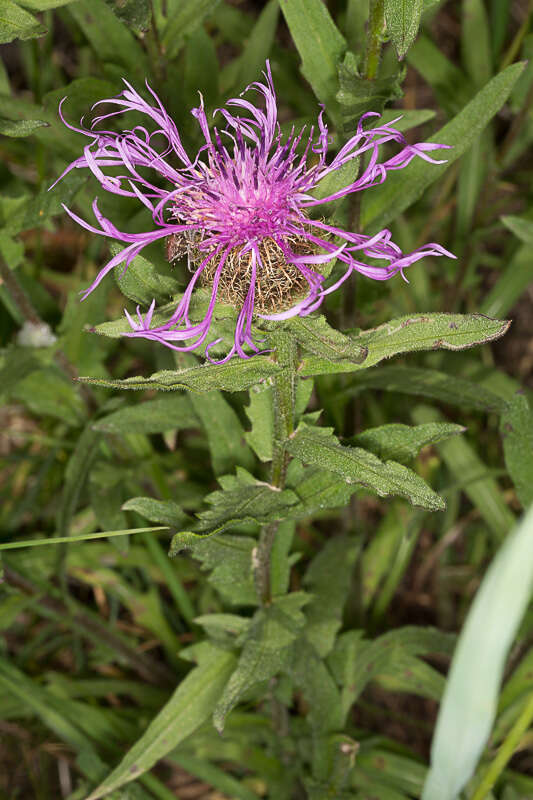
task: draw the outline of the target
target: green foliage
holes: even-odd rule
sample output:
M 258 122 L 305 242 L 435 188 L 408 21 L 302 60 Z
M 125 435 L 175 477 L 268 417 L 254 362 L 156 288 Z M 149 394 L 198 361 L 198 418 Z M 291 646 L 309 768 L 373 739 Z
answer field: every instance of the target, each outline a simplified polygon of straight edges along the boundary
M 531 511 L 533 478 L 529 291 L 532 278 L 531 106 L 533 95 L 531 13 L 506 1 L 460 0 L 455 4 L 416 0 L 269 0 L 263 4 L 209 0 L 0 0 L 0 116 L 2 156 L 0 203 L 0 631 L 0 797 L 167 799 L 179 795 L 359 800 L 457 797 L 504 800 L 533 797 L 528 758 L 532 720 Z M 81 229 L 64 214 L 63 205 L 91 221 L 93 199 L 121 232 L 138 233 L 154 226 L 150 208 L 105 190 L 82 168 L 49 187 L 91 140 L 63 125 L 57 111 L 60 100 L 68 123 L 89 127 L 102 98 L 118 95 L 124 77 L 148 99 L 144 80 L 158 93 L 191 156 L 206 143 L 189 111 L 203 96 L 210 127 L 223 121 L 211 113 L 260 77 L 268 58 L 275 79 L 281 136 L 307 126 L 296 151 L 302 155 L 321 102 L 329 119 L 329 161 L 355 133 L 361 114 L 378 112 L 413 144 L 427 140 L 452 146 L 429 154 L 447 162 L 436 166 L 420 158 L 372 188 L 314 207 L 311 216 L 361 234 L 390 225 L 392 238 L 405 254 L 432 240 L 455 254 L 457 260 L 428 258 L 388 282 L 353 275 L 325 298 L 319 313 L 282 321 L 253 320 L 251 335 L 264 352 L 245 361 L 204 362 L 202 350 L 173 354 L 156 343 L 123 336 L 131 329 L 122 307 L 144 314 L 155 298 L 154 325 L 169 320 L 191 277 L 186 258 L 167 264 L 163 241 L 153 243 L 81 303 L 78 297 L 120 245 Z M 232 343 L 238 310 L 217 301 L 209 337 L 211 357 L 223 359 Z M 374 154 L 366 151 L 326 177 L 312 194 L 320 201 L 358 179 Z M 191 303 L 190 322 L 203 321 L 211 297 L 207 285 L 196 286 Z M 343 264 L 333 260 L 318 267 L 328 288 L 341 277 Z M 114 130 L 146 123 L 138 114 L 99 123 Z M 378 164 L 393 158 L 403 143 L 383 143 Z
M 444 501 L 418 476 L 406 467 L 393 461 L 383 462 L 373 454 L 361 448 L 343 447 L 329 431 L 314 429 L 302 425 L 291 440 L 287 447 L 290 453 L 305 463 L 321 467 L 340 475 L 348 483 L 360 484 L 373 490 L 381 497 L 396 495 L 405 497 L 414 505 L 433 510 L 442 510 L 445 506 Z

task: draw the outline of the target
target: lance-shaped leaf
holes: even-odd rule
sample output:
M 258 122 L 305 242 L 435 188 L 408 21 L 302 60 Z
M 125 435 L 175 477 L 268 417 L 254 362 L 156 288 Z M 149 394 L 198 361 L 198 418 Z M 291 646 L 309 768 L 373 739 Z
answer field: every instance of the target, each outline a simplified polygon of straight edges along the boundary
M 170 555 L 174 555 L 182 549 L 195 543 L 196 539 L 209 537 L 231 527 L 245 522 L 261 524 L 285 518 L 289 509 L 298 503 L 298 497 L 290 490 L 282 491 L 256 479 L 244 470 L 238 469 L 237 476 L 224 476 L 218 480 L 224 488 L 209 495 L 205 500 L 213 507 L 198 514 L 199 522 L 194 531 L 181 531 L 174 536 L 171 544 Z
M 194 648 L 199 663 L 180 684 L 170 699 L 149 725 L 142 737 L 137 741 L 118 765 L 86 800 L 97 800 L 129 782 L 138 778 L 198 728 L 210 715 L 235 665 L 235 658 L 232 653 L 205 642 Z
M 399 60 L 403 59 L 409 48 L 416 38 L 424 5 L 424 0 L 385 0 L 384 7 L 387 32 L 389 33 L 397 53 Z
M 150 26 L 151 14 L 151 9 L 150 0 L 106 0 L 106 2 L 111 8 L 118 18 L 130 28 L 136 32 L 142 33 L 148 30 Z
M 370 80 L 360 76 L 357 60 L 353 53 L 348 52 L 338 70 L 340 88 L 337 94 L 337 99 L 341 106 L 341 111 L 343 119 L 343 127 L 346 132 L 352 132 L 356 129 L 360 116 L 369 111 L 381 113 L 386 103 L 402 96 L 401 84 L 405 75 L 404 68 L 395 74 L 386 77 Z
M 123 263 L 115 267 L 114 274 L 117 285 L 124 295 L 135 302 L 146 305 L 150 304 L 154 298 L 158 302 L 167 300 L 179 292 L 180 286 L 170 264 L 163 266 L 154 264 L 142 255 L 137 255 L 125 271 Z M 113 256 L 117 255 L 122 249 L 117 243 L 111 245 L 110 250 Z M 131 329 L 125 320 L 124 330 Z
M 328 110 L 331 114 L 331 107 L 338 87 L 337 66 L 346 48 L 346 41 L 335 24 L 322 0 L 280 0 L 280 6 L 302 62 L 302 72 L 320 101 L 330 105 Z
M 507 406 L 506 401 L 499 395 L 472 381 L 432 369 L 396 366 L 388 366 L 369 370 L 354 377 L 348 392 L 359 392 L 364 389 L 373 388 L 429 398 L 452 405 L 484 411 L 501 413 Z
M 122 408 L 103 417 L 93 424 L 93 429 L 98 431 L 117 434 L 138 433 L 160 433 L 172 429 L 194 428 L 199 426 L 199 421 L 192 407 L 187 395 L 171 395 L 160 397 L 144 402 Z
M 323 316 L 317 317 L 294 317 L 290 322 L 289 328 L 300 345 L 306 350 L 317 356 L 333 361 L 348 359 L 355 363 L 362 363 L 366 358 L 368 351 L 366 346 L 359 344 L 351 338 L 343 334 L 329 325 Z
M 8 43 L 18 38 L 25 40 L 31 38 L 42 36 L 46 33 L 46 28 L 34 16 L 11 0 L 0 0 L 0 44 Z
M 518 497 L 524 508 L 528 508 L 533 501 L 533 416 L 526 395 L 517 393 L 513 398 L 508 408 L 501 417 L 501 431 L 506 465 L 517 492 Z
M 349 360 L 332 361 L 312 356 L 304 358 L 300 374 L 303 376 L 360 370 L 373 366 L 383 360 L 399 354 L 417 351 L 442 349 L 453 350 L 461 350 L 494 340 L 502 336 L 509 329 L 510 321 L 495 320 L 479 314 L 467 315 L 439 313 L 431 313 L 417 316 L 398 318 L 376 328 L 349 336 L 355 344 L 368 349 L 368 355 L 362 363 Z
M 463 433 L 466 429 L 461 425 L 450 423 L 428 423 L 415 426 L 394 423 L 368 429 L 351 440 L 351 444 L 367 449 L 383 460 L 392 460 L 405 463 L 414 459 L 422 448 L 428 445 L 434 444 L 451 436 Z
M 501 109 L 524 68 L 524 63 L 516 63 L 508 67 L 490 81 L 462 110 L 458 115 L 428 140 L 432 142 L 451 145 L 451 149 L 443 151 L 447 163 L 440 165 L 429 164 L 421 160 L 410 165 L 405 172 L 389 175 L 385 183 L 369 192 L 364 193 L 361 211 L 361 226 L 365 229 L 380 229 L 418 199 L 426 188 L 440 177 L 447 168 L 465 152 L 496 113 Z
M 215 537 L 207 537 L 195 536 L 188 544 L 195 559 L 201 562 L 203 571 L 209 571 L 208 582 L 221 596 L 224 601 L 230 605 L 249 606 L 258 606 L 258 597 L 254 581 L 252 566 L 252 553 L 257 544 L 257 540 L 250 537 L 239 535 L 222 534 Z
M 15 121 L 8 119 L 4 119 L 0 118 L 0 135 L 16 138 L 25 137 L 30 135 L 38 129 L 42 127 L 48 127 L 49 123 L 43 120 L 25 120 Z
M 383 462 L 373 454 L 361 448 L 343 447 L 329 431 L 308 427 L 303 423 L 287 444 L 288 451 L 304 463 L 316 465 L 340 475 L 349 483 L 363 485 L 377 493 L 380 497 L 395 496 L 405 497 L 414 505 L 433 510 L 441 510 L 445 508 L 445 502 L 416 473 L 404 466 L 393 461 Z
M 300 609 L 310 600 L 309 596 L 302 592 L 295 592 L 275 600 L 269 607 L 259 609 L 253 619 L 236 669 L 232 675 L 214 711 L 213 722 L 218 731 L 222 733 L 226 716 L 245 693 L 260 683 L 268 680 L 287 668 L 291 662 L 293 645 L 305 624 L 305 618 Z
M 258 355 L 246 361 L 233 359 L 224 364 L 205 364 L 181 370 L 167 370 L 155 373 L 148 377 L 137 376 L 121 380 L 117 380 L 82 377 L 78 379 L 89 384 L 118 389 L 130 389 L 134 390 L 155 389 L 164 391 L 187 390 L 200 393 L 217 389 L 225 391 L 242 391 L 254 385 L 265 382 L 282 371 L 282 368 L 267 356 Z
M 122 505 L 122 510 L 127 511 L 134 511 L 151 521 L 161 523 L 175 528 L 181 527 L 188 522 L 190 518 L 188 516 L 174 500 L 157 500 L 153 498 L 140 496 L 131 498 Z

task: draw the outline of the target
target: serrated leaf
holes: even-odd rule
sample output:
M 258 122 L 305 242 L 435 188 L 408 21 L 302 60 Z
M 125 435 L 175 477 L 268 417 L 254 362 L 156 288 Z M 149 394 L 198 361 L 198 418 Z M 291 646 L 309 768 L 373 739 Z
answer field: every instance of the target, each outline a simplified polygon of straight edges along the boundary
M 526 396 L 517 392 L 502 416 L 500 429 L 502 438 L 506 465 L 517 492 L 518 497 L 523 507 L 528 508 L 533 501 L 533 415 Z
M 403 59 L 417 35 L 422 13 L 424 6 L 424 0 L 384 0 L 384 6 L 385 18 L 387 27 L 387 31 L 390 35 L 398 56 L 399 61 Z
M 207 538 L 195 536 L 190 543 L 190 547 L 193 557 L 202 563 L 202 569 L 210 571 L 208 582 L 221 596 L 224 601 L 232 605 L 245 605 L 258 606 L 258 598 L 252 571 L 252 552 L 257 544 L 257 540 L 247 537 L 224 534 L 215 537 Z
M 231 652 L 203 643 L 201 662 L 193 669 L 179 685 L 170 699 L 149 725 L 145 732 L 111 773 L 86 800 L 96 800 L 117 789 L 130 781 L 137 779 L 199 727 L 209 716 L 235 666 L 235 657 Z
M 372 388 L 431 398 L 447 404 L 488 412 L 500 413 L 508 406 L 502 397 L 472 381 L 427 368 L 419 368 L 395 366 L 388 366 L 369 370 L 356 377 L 347 391 L 360 391 L 364 388 Z
M 361 448 L 342 447 L 335 438 L 323 430 L 301 425 L 294 436 L 288 442 L 287 449 L 291 454 L 305 463 L 319 466 L 342 476 L 347 482 L 364 485 L 382 497 L 394 495 L 405 497 L 414 505 L 433 510 L 441 510 L 445 508 L 445 502 L 418 475 L 406 467 L 392 461 L 384 463 L 373 454 Z
M 329 325 L 324 316 L 308 317 L 295 317 L 290 321 L 289 329 L 294 335 L 299 344 L 306 350 L 317 356 L 333 361 L 348 359 L 354 363 L 362 363 L 366 359 L 368 351 L 364 345 L 360 345 L 351 338 L 343 334 Z
M 199 420 L 192 407 L 187 395 L 164 396 L 119 409 L 101 418 L 93 424 L 93 429 L 101 432 L 117 434 L 140 433 L 147 434 L 164 432 L 171 429 L 178 430 L 188 428 L 194 428 L 199 426 Z
M 332 114 L 334 100 L 338 87 L 337 66 L 346 48 L 346 41 L 336 26 L 325 5 L 321 0 L 280 0 L 280 6 L 302 62 L 302 73 L 313 89 L 319 100 L 326 104 L 328 111 Z
M 346 360 L 332 362 L 312 356 L 304 357 L 300 372 L 302 376 L 361 370 L 375 365 L 384 359 L 408 352 L 440 349 L 461 350 L 494 340 L 505 334 L 511 323 L 508 321 L 494 320 L 479 314 L 467 315 L 439 313 L 432 313 L 413 317 L 406 316 L 393 320 L 378 327 L 350 336 L 354 343 L 368 349 L 368 354 L 362 364 Z
M 7 119 L 0 119 L 0 135 L 17 138 L 29 136 L 36 130 L 42 127 L 48 127 L 49 123 L 42 120 L 29 120 L 15 121 Z
M 402 69 L 397 73 L 387 77 L 370 80 L 365 78 L 360 75 L 356 58 L 352 53 L 348 52 L 342 64 L 338 66 L 339 84 L 340 88 L 336 96 L 341 108 L 343 120 L 343 128 L 345 132 L 354 131 L 361 116 L 369 111 L 381 114 L 386 103 L 392 100 L 401 98 L 403 94 L 401 85 L 406 72 Z
M 462 433 L 466 430 L 463 426 L 451 423 L 428 423 L 416 426 L 394 423 L 368 429 L 353 438 L 350 443 L 371 451 L 382 460 L 392 460 L 405 463 L 414 459 L 423 447 L 434 444 L 455 435 Z
M 188 519 L 188 516 L 174 500 L 159 500 L 149 497 L 135 497 L 126 501 L 122 506 L 122 510 L 127 511 L 134 511 L 151 521 L 158 522 L 168 525 L 175 528 L 183 526 Z
M 371 191 L 363 193 L 361 212 L 361 225 L 364 230 L 381 228 L 401 213 L 420 197 L 424 190 L 441 176 L 446 169 L 464 153 L 496 113 L 501 109 L 524 68 L 524 63 L 516 63 L 508 67 L 492 79 L 455 118 L 428 140 L 432 142 L 451 145 L 452 149 L 443 151 L 447 163 L 440 165 L 429 164 L 420 160 L 412 163 L 405 169 L 388 176 L 384 185 L 375 188 Z
M 125 271 L 124 265 L 118 265 L 114 270 L 115 280 L 121 292 L 127 297 L 135 302 L 148 306 L 154 298 L 157 302 L 168 302 L 169 298 L 177 294 L 180 290 L 180 286 L 175 277 L 173 269 L 169 263 L 164 270 L 161 266 L 156 267 L 142 255 L 137 255 Z M 113 256 L 119 253 L 122 248 L 114 242 L 109 248 Z
M 170 17 L 162 33 L 162 44 L 165 49 L 167 58 L 172 59 L 176 57 L 184 43 L 186 36 L 194 31 L 197 27 L 201 25 L 206 17 L 214 12 L 220 0 L 181 0 L 179 7 Z
M 210 537 L 230 527 L 245 522 L 261 524 L 282 519 L 286 516 L 288 509 L 298 503 L 298 497 L 290 490 L 280 490 L 255 479 L 243 470 L 240 470 L 237 478 L 230 476 L 221 479 L 224 488 L 207 496 L 206 501 L 213 507 L 197 515 L 200 520 L 194 531 L 183 531 L 176 534 L 172 541 L 169 555 L 173 556 L 182 549 L 194 543 L 196 537 L 201 538 Z
M 258 609 L 252 621 L 236 669 L 229 680 L 214 711 L 213 722 L 218 731 L 222 733 L 226 716 L 245 693 L 258 684 L 268 680 L 276 675 L 289 665 L 292 655 L 292 647 L 305 623 L 305 618 L 300 609 L 310 599 L 302 592 L 292 594 L 274 600 L 270 607 Z
M 195 392 L 208 392 L 216 389 L 226 391 L 241 391 L 249 388 L 254 385 L 267 381 L 272 377 L 280 374 L 282 368 L 268 357 L 259 355 L 245 361 L 233 359 L 226 363 L 218 365 L 206 364 L 181 370 L 167 370 L 155 373 L 147 378 L 140 376 L 119 380 L 103 379 L 88 377 L 80 377 L 79 380 L 85 383 L 119 389 L 131 389 L 135 390 L 152 389 L 158 389 L 163 391 L 188 390 Z
M 34 16 L 11 0 L 0 0 L 0 44 L 8 43 L 18 38 L 23 40 L 43 36 L 46 32 L 46 28 Z
M 304 471 L 302 476 L 296 481 L 290 483 L 291 487 L 298 496 L 300 502 L 298 506 L 293 508 L 290 516 L 293 518 L 310 517 L 322 511 L 345 506 L 358 487 L 354 484 L 347 484 L 345 480 L 333 473 L 317 467 L 308 467 Z

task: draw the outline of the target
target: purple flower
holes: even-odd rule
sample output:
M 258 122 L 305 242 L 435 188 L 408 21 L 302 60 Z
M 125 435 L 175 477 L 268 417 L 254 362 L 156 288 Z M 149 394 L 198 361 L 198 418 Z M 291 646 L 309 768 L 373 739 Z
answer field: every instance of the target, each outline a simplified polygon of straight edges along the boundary
M 359 121 L 356 132 L 327 165 L 328 131 L 321 109 L 317 123 L 304 138 L 304 129 L 282 140 L 270 67 L 267 61 L 265 83 L 256 82 L 247 87 L 263 97 L 262 108 L 239 96 L 214 113 L 224 118 L 223 127 L 210 130 L 201 97 L 200 107 L 191 110 L 206 141 L 192 160 L 184 149 L 177 128 L 154 91 L 147 85 L 153 101 L 147 102 L 125 81 L 126 88 L 119 96 L 98 102 L 112 105 L 114 109 L 94 119 L 89 130 L 70 125 L 59 111 L 64 124 L 90 138 L 82 156 L 70 164 L 61 177 L 74 168 L 89 168 L 107 192 L 137 199 L 149 209 L 154 224 L 144 233 L 121 232 L 99 211 L 96 198 L 92 208 L 99 227 L 91 225 L 65 207 L 72 218 L 89 231 L 122 241 L 126 246 L 103 267 L 82 298 L 91 293 L 109 271 L 121 263 L 127 267 L 148 243 L 165 238 L 169 262 L 186 254 L 193 276 L 168 322 L 151 328 L 155 300 L 143 319 L 137 307 L 138 322 L 125 312 L 133 331 L 125 335 L 156 340 L 176 350 L 187 351 L 201 346 L 209 332 L 217 299 L 238 309 L 233 345 L 224 361 L 235 354 L 248 359 L 244 346 L 256 353 L 260 351 L 252 338 L 252 319 L 282 320 L 311 313 L 355 271 L 377 280 L 386 280 L 427 255 L 452 255 L 434 242 L 405 255 L 393 241 L 387 228 L 372 236 L 346 231 L 309 216 L 312 208 L 384 182 L 388 171 L 403 169 L 415 156 L 438 165 L 427 153 L 446 146 L 427 142 L 409 146 L 400 132 L 392 127 L 395 121 L 364 130 L 363 122 L 378 115 L 368 112 Z M 320 200 L 312 194 L 322 180 L 360 156 L 366 156 L 362 172 L 356 181 Z M 142 112 L 156 126 L 151 132 L 141 124 L 120 133 L 98 129 L 99 124 L 126 111 Z M 211 299 L 201 322 L 191 322 L 190 301 L 196 286 L 207 288 Z M 319 266 L 337 258 L 346 268 L 341 277 L 326 288 Z M 388 142 L 399 144 L 401 149 L 388 160 L 379 161 L 379 147 Z M 382 267 L 365 263 L 368 258 L 383 261 Z M 119 167 L 119 174 L 109 175 L 109 169 Z

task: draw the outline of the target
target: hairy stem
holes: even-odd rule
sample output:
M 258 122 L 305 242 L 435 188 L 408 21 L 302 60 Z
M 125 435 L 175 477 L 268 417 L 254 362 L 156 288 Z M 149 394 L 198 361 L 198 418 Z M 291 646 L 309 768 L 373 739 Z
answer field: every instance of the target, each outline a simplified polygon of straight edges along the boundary
M 277 361 L 283 368 L 274 380 L 273 391 L 273 416 L 274 420 L 273 431 L 273 453 L 270 482 L 274 488 L 283 489 L 285 482 L 288 463 L 288 454 L 286 450 L 286 442 L 294 430 L 296 367 L 296 345 L 292 338 L 284 332 L 279 332 L 275 338 Z M 279 522 L 264 525 L 260 535 L 257 549 L 255 573 L 257 589 L 262 606 L 271 604 L 271 553 Z
M 369 19 L 367 29 L 367 42 L 363 68 L 363 77 L 369 80 L 374 80 L 377 76 L 381 55 L 382 39 L 385 28 L 384 0 L 370 0 Z

